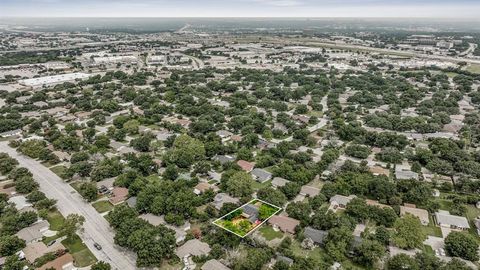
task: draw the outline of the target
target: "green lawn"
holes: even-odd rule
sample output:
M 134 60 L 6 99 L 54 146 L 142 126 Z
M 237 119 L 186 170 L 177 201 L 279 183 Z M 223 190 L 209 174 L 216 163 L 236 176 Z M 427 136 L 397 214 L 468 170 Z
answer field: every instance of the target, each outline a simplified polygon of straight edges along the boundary
M 436 226 L 431 216 L 429 218 L 430 222 L 428 226 L 424 226 L 422 227 L 424 231 L 427 235 L 439 237 L 442 237 L 442 233 L 440 227 Z
M 68 168 L 62 165 L 58 165 L 60 166 L 57 166 L 50 168 L 50 170 L 63 179 L 64 179 L 63 177 L 65 172 L 66 172 L 67 169 Z
M 50 230 L 57 231 L 61 228 L 65 220 L 63 216 L 56 210 L 48 212 L 47 221 L 49 222 L 50 226 Z
M 102 213 L 109 211 L 113 209 L 113 205 L 108 201 L 99 201 L 92 204 L 92 205 L 96 210 L 97 212 Z
M 85 267 L 92 264 L 96 262 L 97 260 L 95 257 L 87 247 L 77 235 L 71 239 L 66 239 L 62 241 L 62 244 L 67 248 L 74 258 L 75 260 L 75 266 L 80 267 Z
M 264 238 L 265 237 L 266 240 L 270 241 L 277 238 L 281 238 L 283 237 L 283 233 L 279 231 L 275 231 L 272 227 L 268 226 L 263 226 L 263 227 L 259 229 L 259 230 Z
M 252 185 L 254 190 L 257 190 L 267 187 L 271 185 L 271 180 L 270 180 L 268 181 L 267 181 L 263 183 L 261 183 L 257 181 L 253 181 L 253 185 Z

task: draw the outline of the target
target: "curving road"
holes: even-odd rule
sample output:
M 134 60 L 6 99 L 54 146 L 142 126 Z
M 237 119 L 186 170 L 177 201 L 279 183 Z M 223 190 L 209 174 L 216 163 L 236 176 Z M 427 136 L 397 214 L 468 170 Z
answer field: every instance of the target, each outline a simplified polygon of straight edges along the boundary
M 57 207 L 61 214 L 65 216 L 72 214 L 78 214 L 85 217 L 84 230 L 79 235 L 88 247 L 98 259 L 110 263 L 113 269 L 123 270 L 136 269 L 135 258 L 133 254 L 114 244 L 114 232 L 110 227 L 107 221 L 89 204 L 85 202 L 81 196 L 68 184 L 38 161 L 25 156 L 19 153 L 14 149 L 8 146 L 8 142 L 4 141 L 0 143 L 0 152 L 8 153 L 12 157 L 18 160 L 20 166 L 28 168 L 32 173 L 34 178 L 39 185 L 41 191 L 45 193 L 47 197 L 57 200 Z M 96 242 L 102 246 L 102 250 L 98 250 L 92 245 Z

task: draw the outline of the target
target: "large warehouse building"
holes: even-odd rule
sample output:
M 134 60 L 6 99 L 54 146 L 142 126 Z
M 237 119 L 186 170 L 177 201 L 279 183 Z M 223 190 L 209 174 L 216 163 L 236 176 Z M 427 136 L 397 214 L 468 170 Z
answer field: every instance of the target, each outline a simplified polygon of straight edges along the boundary
M 81 80 L 89 78 L 89 77 L 93 76 L 92 74 L 82 73 L 68 73 L 70 74 L 65 74 L 50 76 L 41 77 L 29 79 L 21 80 L 19 82 L 20 85 L 31 87 L 40 87 L 44 85 L 48 86 L 50 85 L 54 85 L 66 82 L 72 82 L 76 80 Z

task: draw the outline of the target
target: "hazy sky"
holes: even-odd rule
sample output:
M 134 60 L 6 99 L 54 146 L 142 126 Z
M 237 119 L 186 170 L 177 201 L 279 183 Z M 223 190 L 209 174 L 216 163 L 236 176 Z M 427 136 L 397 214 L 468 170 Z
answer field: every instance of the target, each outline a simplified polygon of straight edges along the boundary
M 277 17 L 433 17 L 456 18 L 478 18 L 480 13 L 480 0 L 0 0 L 0 16 L 69 17 L 73 16 L 80 17 L 268 17 L 272 16 Z

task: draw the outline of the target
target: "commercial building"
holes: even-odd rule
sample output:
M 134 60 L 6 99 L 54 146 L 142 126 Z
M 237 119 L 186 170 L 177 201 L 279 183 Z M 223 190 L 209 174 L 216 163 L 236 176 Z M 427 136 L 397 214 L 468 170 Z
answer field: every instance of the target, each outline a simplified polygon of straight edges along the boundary
M 21 80 L 20 79 L 19 84 L 24 86 L 31 87 L 37 87 L 54 85 L 63 83 L 68 82 L 73 82 L 77 80 L 80 80 L 87 79 L 92 76 L 92 74 L 82 73 L 68 73 L 70 74 L 65 74 L 50 76 L 41 77 L 29 79 Z

